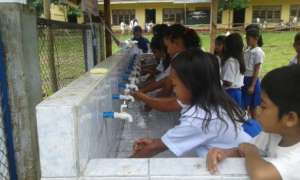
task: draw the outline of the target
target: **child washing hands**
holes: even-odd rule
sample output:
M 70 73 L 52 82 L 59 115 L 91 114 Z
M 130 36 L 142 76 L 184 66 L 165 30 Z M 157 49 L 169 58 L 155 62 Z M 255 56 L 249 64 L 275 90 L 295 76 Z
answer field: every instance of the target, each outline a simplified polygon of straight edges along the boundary
M 300 65 L 295 65 L 293 66 L 280 68 L 272 71 L 265 76 L 262 82 L 262 103 L 257 118 L 266 133 L 271 133 L 265 143 L 261 143 L 265 147 L 257 147 L 252 144 L 244 143 L 240 144 L 238 148 L 228 149 L 223 149 L 215 148 L 210 150 L 207 157 L 207 162 L 208 170 L 213 173 L 217 171 L 217 164 L 228 157 L 245 157 L 246 167 L 251 180 L 299 180 L 300 176 L 299 172 L 300 168 L 300 158 L 299 154 L 300 150 L 300 97 L 298 92 L 300 91 Z M 261 151 L 266 153 L 268 157 L 273 159 L 265 160 L 259 155 Z
M 151 157 L 168 149 L 177 156 L 183 156 L 186 152 L 194 151 L 200 157 L 206 156 L 209 149 L 213 147 L 226 148 L 230 148 L 237 147 L 240 143 L 249 142 L 251 138 L 241 128 L 240 123 L 244 122 L 244 112 L 226 93 L 221 86 L 219 70 L 215 67 L 214 62 L 213 55 L 204 52 L 198 49 L 192 49 L 178 55 L 172 64 L 171 77 L 171 81 L 175 91 L 178 103 L 182 105 L 181 115 L 179 120 L 180 124 L 171 129 L 167 132 L 159 139 L 154 139 L 146 138 L 138 140 L 134 144 L 132 157 L 137 158 Z M 140 98 L 145 95 L 139 93 Z

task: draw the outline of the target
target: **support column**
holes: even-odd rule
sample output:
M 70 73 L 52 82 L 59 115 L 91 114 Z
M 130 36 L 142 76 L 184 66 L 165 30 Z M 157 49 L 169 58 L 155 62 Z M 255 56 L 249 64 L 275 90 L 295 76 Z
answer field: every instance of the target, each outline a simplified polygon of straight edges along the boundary
M 110 4 L 110 0 L 104 0 L 104 9 L 105 25 L 108 26 L 110 29 L 111 25 L 111 19 Z M 112 55 L 112 38 L 109 32 L 110 31 L 105 30 L 106 46 L 106 57 L 108 57 Z
M 0 31 L 3 43 L 6 50 L 6 65 L 10 107 L 12 120 L 15 152 L 17 169 L 18 179 L 23 180 L 38 180 L 40 176 L 39 154 L 38 150 L 35 106 L 41 101 L 42 97 L 39 59 L 38 56 L 38 36 L 36 17 L 35 13 L 29 10 L 27 6 L 15 3 L 0 3 Z
M 211 5 L 211 18 L 210 35 L 210 52 L 213 53 L 214 51 L 214 44 L 217 32 L 217 24 L 218 4 L 218 0 L 212 0 Z

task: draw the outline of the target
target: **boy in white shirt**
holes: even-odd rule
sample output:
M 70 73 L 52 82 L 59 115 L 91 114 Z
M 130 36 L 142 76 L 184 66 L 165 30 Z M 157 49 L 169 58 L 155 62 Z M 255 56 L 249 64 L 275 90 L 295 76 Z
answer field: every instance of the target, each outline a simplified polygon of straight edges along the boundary
M 293 45 L 295 50 L 297 54 L 292 60 L 291 60 L 289 65 L 291 65 L 300 64 L 300 33 L 297 33 L 295 36 L 294 40 L 294 44 Z
M 241 94 L 241 88 L 243 85 L 244 76 L 245 68 L 243 53 L 243 46 L 244 48 L 242 37 L 237 33 L 232 33 L 232 34 L 226 37 L 224 47 L 224 55 L 222 61 L 221 79 L 223 82 L 223 86 L 228 94 L 235 100 L 237 104 L 241 106 L 242 101 L 241 100 L 242 95 Z
M 208 170 L 213 173 L 217 171 L 217 166 L 218 162 L 223 160 L 228 157 L 245 157 L 246 168 L 251 179 L 260 180 L 300 180 L 300 154 L 299 156 L 300 148 L 300 96 L 298 92 L 300 91 L 300 65 L 294 65 L 273 70 L 265 76 L 262 82 L 262 102 L 260 110 L 257 117 L 265 132 L 270 133 L 265 143 L 260 143 L 260 147 L 246 143 L 240 144 L 239 148 L 231 149 L 211 149 L 208 154 L 207 160 Z M 271 159 L 264 160 L 260 155 L 259 150 L 263 151 Z

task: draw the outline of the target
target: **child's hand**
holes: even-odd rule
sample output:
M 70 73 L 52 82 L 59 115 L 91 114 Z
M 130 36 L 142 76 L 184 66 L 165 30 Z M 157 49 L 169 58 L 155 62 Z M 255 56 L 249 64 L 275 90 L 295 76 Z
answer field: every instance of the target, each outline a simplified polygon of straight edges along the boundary
M 135 142 L 133 146 L 133 156 L 132 154 L 131 158 L 136 158 L 151 157 L 153 154 L 153 148 L 154 140 L 152 139 L 146 138 L 142 138 L 144 139 L 140 139 Z
M 206 164 L 207 162 L 207 167 L 208 171 L 212 174 L 214 174 L 218 171 L 217 167 L 219 162 L 223 160 L 227 157 L 226 154 L 226 150 L 222 149 L 214 148 L 210 150 L 209 151 L 207 157 Z
M 135 99 L 140 100 L 142 95 L 143 95 L 143 93 L 139 91 L 133 91 L 131 94 Z
M 144 107 L 144 111 L 146 112 L 150 112 L 152 109 L 150 106 L 146 105 Z
M 248 88 L 248 94 L 251 95 L 254 93 L 255 89 L 255 87 L 251 86 Z
M 239 151 L 241 156 L 245 156 L 245 154 L 247 154 L 249 152 L 257 152 L 258 154 L 258 150 L 256 146 L 252 144 L 248 143 L 243 143 L 239 145 Z

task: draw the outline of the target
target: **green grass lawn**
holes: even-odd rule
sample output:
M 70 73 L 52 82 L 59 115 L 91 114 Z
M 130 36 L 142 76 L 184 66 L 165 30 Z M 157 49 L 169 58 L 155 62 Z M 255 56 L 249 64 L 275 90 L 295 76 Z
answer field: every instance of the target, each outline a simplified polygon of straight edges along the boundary
M 295 53 L 293 47 L 293 42 L 294 36 L 297 32 L 277 32 L 275 33 L 263 33 L 264 45 L 263 49 L 266 55 L 265 61 L 262 69 L 261 76 L 265 75 L 266 73 L 275 68 L 287 65 L 291 58 L 295 56 Z M 209 34 L 205 33 L 203 34 L 199 33 L 200 38 L 201 36 L 203 46 L 205 50 L 209 50 L 210 39 L 209 38 Z M 128 35 L 120 35 L 117 37 L 121 40 L 125 40 L 130 38 L 132 36 Z M 113 48 L 113 52 L 119 51 L 118 50 L 118 48 L 114 43 Z M 148 35 L 146 36 L 150 41 L 151 37 L 152 36 Z
M 60 35 L 55 37 L 55 56 L 57 67 L 56 71 L 57 71 L 60 88 L 61 86 L 62 88 L 85 72 L 84 63 L 84 58 L 82 40 L 82 31 L 67 31 L 69 32 L 62 31 Z M 296 32 L 280 32 L 278 33 L 264 33 L 263 36 L 265 44 L 263 48 L 265 52 L 266 56 L 262 71 L 260 75 L 261 77 L 271 70 L 280 66 L 287 65 L 290 59 L 295 56 L 295 53 L 292 46 L 294 36 Z M 39 43 L 39 47 L 40 61 L 42 73 L 41 75 L 43 83 L 43 89 L 45 96 L 52 93 L 50 89 L 49 82 L 49 68 L 47 62 L 47 47 L 45 43 L 47 40 L 46 38 L 40 35 Z M 200 38 L 201 36 L 203 46 L 205 50 L 209 50 L 210 39 L 208 33 L 200 33 Z M 118 35 L 119 40 L 125 40 L 129 39 L 132 35 Z M 116 52 L 120 49 L 113 43 L 113 52 Z M 150 40 L 152 35 L 145 35 Z

